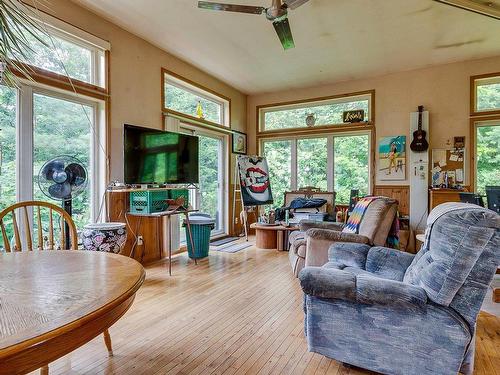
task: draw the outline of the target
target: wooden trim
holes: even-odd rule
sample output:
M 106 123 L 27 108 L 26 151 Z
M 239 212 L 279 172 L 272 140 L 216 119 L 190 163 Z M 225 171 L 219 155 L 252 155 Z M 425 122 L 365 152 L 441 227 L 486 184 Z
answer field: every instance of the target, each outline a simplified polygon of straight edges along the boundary
M 375 195 L 383 195 L 391 197 L 389 198 L 397 199 L 399 204 L 399 212 L 404 215 L 408 217 L 410 210 L 410 193 L 411 187 L 408 185 L 383 185 L 379 184 L 374 186 L 373 193 Z M 391 190 L 389 194 L 387 194 L 387 190 Z M 386 192 L 384 195 L 384 191 Z
M 490 121 L 500 120 L 500 115 L 491 116 L 475 117 L 470 118 L 470 124 L 469 128 L 470 134 L 470 143 L 469 160 L 469 171 L 470 179 L 469 183 L 470 189 L 468 190 L 473 192 L 477 190 L 476 182 L 476 142 L 477 144 L 476 135 L 476 130 L 477 128 L 476 123 Z
M 13 73 L 20 78 L 31 79 L 36 82 L 56 88 L 61 89 L 100 100 L 105 100 L 109 95 L 109 91 L 105 88 L 87 83 L 76 79 L 71 78 L 65 75 L 56 73 L 26 64 L 18 63 L 24 66 L 30 73 L 30 77 L 26 77 L 23 73 L 14 68 L 11 68 Z
M 169 114 L 180 119 L 190 123 L 192 125 L 198 126 L 202 128 L 221 131 L 228 134 L 233 133 L 230 127 L 223 126 L 213 122 L 202 119 L 169 109 L 164 108 L 163 111 L 164 111 L 163 116 L 169 115 Z
M 291 137 L 315 135 L 322 134 L 326 135 L 336 133 L 354 131 L 371 131 L 375 128 L 373 124 L 358 123 L 360 124 L 327 125 L 310 128 L 296 128 L 280 131 L 271 131 L 259 133 L 256 135 L 257 140 L 261 139 Z
M 496 115 L 500 114 L 500 109 L 496 110 L 476 111 L 476 98 L 475 81 L 482 79 L 498 77 L 500 80 L 500 72 L 496 72 L 494 73 L 490 73 L 472 76 L 470 78 L 470 117 Z
M 298 104 L 304 104 L 314 102 L 345 98 L 366 95 L 370 95 L 371 106 L 370 109 L 370 117 L 368 123 L 358 123 L 358 124 L 371 125 L 375 125 L 375 91 L 373 88 L 372 90 L 368 90 L 342 94 L 304 99 L 266 104 L 256 106 L 256 132 L 257 136 L 276 132 L 282 133 L 287 132 L 294 132 L 307 130 L 312 131 L 315 129 L 319 129 L 346 126 L 351 126 L 356 124 L 330 124 L 309 128 L 294 128 L 279 130 L 274 130 L 260 131 L 260 109 L 286 106 Z
M 184 77 L 174 72 L 162 67 L 161 70 L 161 107 L 163 112 L 168 112 L 184 116 L 199 121 L 208 125 L 215 126 L 222 128 L 229 129 L 231 128 L 232 116 L 232 107 L 231 98 L 216 91 L 200 84 L 196 82 Z M 228 126 L 201 119 L 169 109 L 165 107 L 165 76 L 166 74 L 171 76 L 182 81 L 199 89 L 207 92 L 222 99 L 223 100 L 228 102 Z

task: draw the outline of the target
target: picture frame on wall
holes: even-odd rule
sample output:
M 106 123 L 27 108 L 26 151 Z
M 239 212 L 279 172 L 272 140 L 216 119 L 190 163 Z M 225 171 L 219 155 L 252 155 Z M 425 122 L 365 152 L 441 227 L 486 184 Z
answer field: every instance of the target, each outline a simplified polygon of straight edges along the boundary
M 246 155 L 247 153 L 247 134 L 245 133 L 233 130 L 232 133 L 232 153 L 237 154 Z
M 378 179 L 382 181 L 406 180 L 406 135 L 400 135 L 398 136 L 387 136 L 379 139 L 379 150 L 378 173 Z

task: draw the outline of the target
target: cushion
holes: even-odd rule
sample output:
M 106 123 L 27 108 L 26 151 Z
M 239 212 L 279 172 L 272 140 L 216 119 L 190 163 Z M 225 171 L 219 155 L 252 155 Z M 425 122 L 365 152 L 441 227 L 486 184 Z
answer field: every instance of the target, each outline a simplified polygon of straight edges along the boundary
M 432 301 L 445 306 L 449 306 L 458 291 L 462 286 L 481 255 L 487 246 L 491 247 L 493 237 L 498 235 L 500 227 L 500 216 L 492 211 L 476 206 L 467 205 L 459 206 L 455 204 L 444 207 L 438 206 L 439 218 L 432 214 L 428 217 L 435 221 L 428 226 L 425 243 L 422 249 L 415 257 L 405 273 L 404 282 L 421 287 L 425 290 Z
M 384 245 L 389 231 L 393 221 L 394 217 L 388 218 L 386 217 L 389 210 L 392 206 L 396 204 L 395 200 L 387 198 L 379 198 L 371 203 L 368 207 L 363 217 L 359 227 L 359 234 L 363 235 L 369 238 L 372 244 L 378 232 L 381 229 L 385 232 L 385 238 L 383 239 L 383 243 L 377 243 L 377 245 Z M 386 228 L 380 228 L 383 222 Z

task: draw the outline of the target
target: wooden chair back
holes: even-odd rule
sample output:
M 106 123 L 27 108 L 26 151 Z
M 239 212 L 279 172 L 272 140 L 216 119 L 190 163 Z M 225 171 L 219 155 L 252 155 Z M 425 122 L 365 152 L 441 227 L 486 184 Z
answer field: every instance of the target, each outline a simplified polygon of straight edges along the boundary
M 23 250 L 23 242 L 21 239 L 21 231 L 18 224 L 19 220 L 23 220 L 26 246 L 29 251 L 33 250 L 35 240 L 37 250 L 44 250 L 44 240 L 47 239 L 48 245 L 48 249 L 58 249 L 66 250 L 66 224 L 69 229 L 70 249 L 76 250 L 78 247 L 77 232 L 76 227 L 70 215 L 60 207 L 48 202 L 38 201 L 25 201 L 9 206 L 0 213 L 0 227 L 4 244 L 4 247 L 7 252 Z M 10 217 L 11 218 L 14 235 L 14 245 L 12 250 L 8 235 L 5 220 Z M 42 210 L 48 210 L 48 221 L 47 236 L 44 236 L 44 232 L 42 224 Z M 33 208 L 33 225 L 31 225 L 29 208 Z M 36 223 L 37 229 L 36 237 L 34 229 Z M 16 209 L 19 214 L 20 218 L 16 215 Z M 56 235 L 59 231 L 59 236 Z

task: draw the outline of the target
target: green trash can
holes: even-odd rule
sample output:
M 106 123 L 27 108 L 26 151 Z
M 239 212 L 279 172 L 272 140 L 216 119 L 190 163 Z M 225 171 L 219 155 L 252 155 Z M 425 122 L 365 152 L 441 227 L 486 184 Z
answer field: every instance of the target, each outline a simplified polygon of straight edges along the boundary
M 190 242 L 189 232 L 185 219 L 183 223 L 186 233 L 186 239 L 188 252 L 188 256 L 193 259 L 198 259 L 207 257 L 209 253 L 210 235 L 211 231 L 215 228 L 215 219 L 212 219 L 209 214 L 197 213 L 189 215 L 189 219 L 192 236 L 193 244 Z

